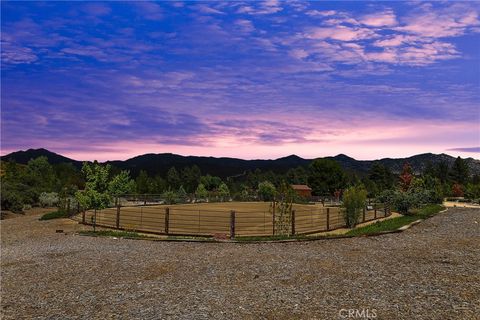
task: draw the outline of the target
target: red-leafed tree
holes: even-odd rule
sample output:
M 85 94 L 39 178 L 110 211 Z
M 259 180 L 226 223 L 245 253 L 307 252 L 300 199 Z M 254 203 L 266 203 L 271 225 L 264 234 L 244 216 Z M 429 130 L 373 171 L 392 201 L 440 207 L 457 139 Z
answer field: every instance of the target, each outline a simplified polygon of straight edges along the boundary
M 452 193 L 454 197 L 463 197 L 464 195 L 464 193 L 462 185 L 458 184 L 459 183 L 454 183 L 452 187 Z
M 402 190 L 402 191 L 406 191 L 409 189 L 413 179 L 412 169 L 409 163 L 408 162 L 404 164 L 402 172 L 400 176 L 399 175 L 400 181 L 400 186 Z
M 335 189 L 334 196 L 336 201 L 338 202 L 342 193 L 342 190 L 338 189 L 336 191 Z

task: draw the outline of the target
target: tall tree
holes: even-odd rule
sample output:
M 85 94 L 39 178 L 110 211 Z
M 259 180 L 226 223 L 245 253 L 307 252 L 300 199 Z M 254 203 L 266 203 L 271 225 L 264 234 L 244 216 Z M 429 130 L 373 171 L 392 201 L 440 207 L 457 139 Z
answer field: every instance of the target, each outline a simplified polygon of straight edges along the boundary
M 126 170 L 123 170 L 110 181 L 108 185 L 108 190 L 110 194 L 110 195 L 115 196 L 127 194 L 132 193 L 135 189 L 135 183 L 130 177 L 130 172 Z
M 175 190 L 179 188 L 181 184 L 181 181 L 180 176 L 178 172 L 175 168 L 176 167 L 172 167 L 168 170 L 167 175 L 167 181 L 169 188 Z
M 309 171 L 310 171 L 308 179 L 309 186 L 312 188 L 314 194 L 319 195 L 333 195 L 335 191 L 343 189 L 346 185 L 346 176 L 343 170 L 339 164 L 335 161 L 330 159 L 316 159 L 310 164 Z
M 391 171 L 386 167 L 380 163 L 379 162 L 375 162 L 372 166 L 369 171 L 369 179 L 375 183 L 379 190 L 384 190 L 388 189 L 392 187 L 394 183 L 394 177 Z
M 151 182 L 149 177 L 145 170 L 141 170 L 139 174 L 136 179 L 136 192 L 140 194 L 143 194 L 150 193 L 151 189 Z
M 457 157 L 453 164 L 451 169 L 450 172 L 450 179 L 455 183 L 457 183 L 463 185 L 468 181 L 469 174 L 469 170 L 468 165 L 466 161 L 459 157 Z
M 399 177 L 400 183 L 400 188 L 403 190 L 401 191 L 406 191 L 409 189 L 413 179 L 413 172 L 411 167 L 409 163 L 407 163 L 409 162 L 405 163 L 403 167 L 402 172 Z
M 101 165 L 96 161 L 92 164 L 85 162 L 83 163 L 82 172 L 85 176 L 85 190 L 77 191 L 75 195 L 77 200 L 82 206 L 83 208 L 90 209 L 90 208 L 101 209 L 107 207 L 110 202 L 110 196 L 108 192 L 108 187 L 110 171 L 110 165 Z
M 26 170 L 26 180 L 25 182 L 36 189 L 38 193 L 43 192 L 47 192 L 51 191 L 55 188 L 56 182 L 56 177 L 53 168 L 48 161 L 46 157 L 42 156 L 34 159 L 32 159 L 28 162 Z
M 187 193 L 193 193 L 198 184 L 200 180 L 201 175 L 201 171 L 197 165 L 193 165 L 192 167 L 185 167 L 182 171 L 181 175 L 183 184 L 185 189 Z

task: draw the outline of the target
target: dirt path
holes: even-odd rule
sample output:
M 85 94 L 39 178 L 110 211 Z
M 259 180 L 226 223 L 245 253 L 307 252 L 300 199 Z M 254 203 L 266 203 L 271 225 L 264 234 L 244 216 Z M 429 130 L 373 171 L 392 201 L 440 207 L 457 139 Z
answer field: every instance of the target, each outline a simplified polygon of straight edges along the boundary
M 403 233 L 367 238 L 343 239 L 298 243 L 230 244 L 156 242 L 76 236 L 68 233 L 82 227 L 68 220 L 38 221 L 35 215 L 1 221 L 1 295 L 2 319 L 212 319 L 342 319 L 346 309 L 368 310 L 370 316 L 375 314 L 377 319 L 478 319 L 480 314 L 480 210 L 456 208 L 432 218 Z M 68 235 L 55 233 L 55 229 L 64 229 Z

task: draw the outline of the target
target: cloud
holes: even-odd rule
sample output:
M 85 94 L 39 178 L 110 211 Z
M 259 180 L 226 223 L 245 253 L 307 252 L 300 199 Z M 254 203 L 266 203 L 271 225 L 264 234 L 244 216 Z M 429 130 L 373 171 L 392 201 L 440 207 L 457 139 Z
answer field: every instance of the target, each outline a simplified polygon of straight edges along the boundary
M 34 51 L 31 48 L 18 46 L 14 44 L 2 40 L 2 45 L 1 60 L 3 64 L 29 64 L 34 62 L 38 60 L 38 58 Z
M 458 148 L 452 148 L 446 150 L 448 151 L 457 151 L 471 153 L 480 153 L 480 147 L 462 147 Z
M 129 4 L 134 6 L 137 10 L 142 16 L 144 18 L 148 20 L 162 20 L 164 16 L 164 15 L 162 7 L 158 4 L 154 2 L 146 1 L 137 1 L 135 2 L 130 2 Z
M 405 16 L 402 20 L 402 25 L 397 27 L 396 30 L 425 37 L 438 38 L 459 36 L 473 30 L 474 27 L 478 27 L 480 24 L 478 9 L 474 6 L 462 3 L 453 3 L 455 4 L 439 9 L 429 6 L 422 6 L 417 13 Z
M 251 4 L 253 5 L 243 6 L 239 7 L 236 12 L 240 14 L 263 15 L 269 14 L 273 14 L 279 12 L 283 10 L 282 6 L 280 5 L 280 1 L 276 0 L 268 0 L 263 2 L 255 3 Z
M 294 49 L 290 51 L 290 55 L 296 58 L 296 59 L 300 59 L 300 60 L 305 58 L 309 56 L 309 54 L 306 50 L 300 49 Z
M 88 14 L 94 16 L 102 16 L 109 15 L 111 12 L 111 8 L 105 4 L 92 2 L 87 4 L 83 6 L 82 11 L 83 11 Z
M 386 11 L 372 14 L 366 15 L 360 18 L 360 22 L 365 25 L 376 27 L 383 27 L 387 26 L 388 27 L 395 26 L 397 23 L 396 17 L 393 11 L 390 10 Z
M 323 11 L 315 10 L 310 10 L 305 13 L 305 14 L 311 16 L 323 16 L 321 17 L 331 16 L 336 14 L 336 11 L 332 10 Z
M 313 28 L 307 32 L 306 37 L 313 39 L 330 39 L 342 41 L 351 41 L 371 38 L 376 37 L 376 33 L 372 30 L 365 28 L 349 27 L 340 25 L 335 27 L 323 27 Z
M 196 5 L 195 8 L 200 12 L 208 14 L 225 14 L 225 13 L 219 10 L 206 5 L 202 5 L 204 4 L 200 5 Z
M 252 32 L 256 29 L 255 28 L 252 22 L 252 21 L 244 19 L 239 19 L 235 21 L 234 24 L 240 27 L 242 31 L 247 33 Z
M 400 46 L 404 44 L 414 43 L 420 41 L 418 40 L 422 40 L 415 36 L 414 36 L 400 34 L 396 35 L 390 36 L 374 41 L 373 45 L 379 47 L 395 47 Z

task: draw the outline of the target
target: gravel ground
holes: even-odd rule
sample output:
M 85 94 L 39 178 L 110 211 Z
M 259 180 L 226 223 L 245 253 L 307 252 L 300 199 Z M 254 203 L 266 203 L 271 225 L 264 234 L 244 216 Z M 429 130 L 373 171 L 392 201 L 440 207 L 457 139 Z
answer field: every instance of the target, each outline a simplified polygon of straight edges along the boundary
M 1 221 L 1 295 L 2 319 L 275 319 L 347 319 L 347 312 L 341 309 L 356 309 L 377 319 L 480 319 L 480 210 L 455 208 L 430 219 L 402 233 L 366 238 L 323 240 L 310 242 L 249 244 L 164 242 L 88 237 L 75 235 L 71 232 L 83 227 L 68 220 L 37 221 L 38 216 L 27 216 Z M 63 229 L 67 234 L 55 233 L 55 229 Z

